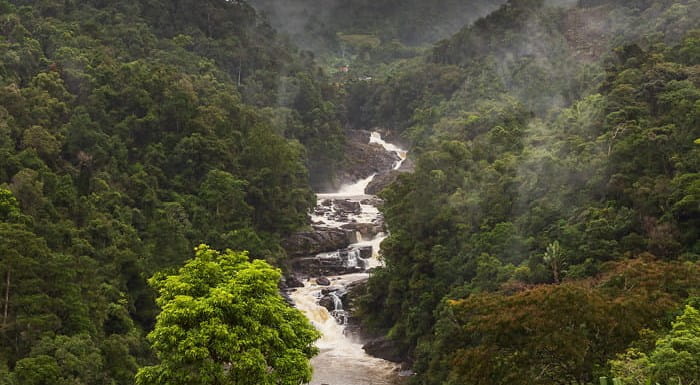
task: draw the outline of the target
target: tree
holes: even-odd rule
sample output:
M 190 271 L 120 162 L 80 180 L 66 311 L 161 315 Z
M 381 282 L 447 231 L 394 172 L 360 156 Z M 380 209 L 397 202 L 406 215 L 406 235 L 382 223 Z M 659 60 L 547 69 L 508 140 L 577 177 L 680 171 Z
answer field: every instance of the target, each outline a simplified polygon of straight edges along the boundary
M 19 204 L 15 198 L 11 191 L 1 188 L 0 189 L 0 221 L 11 221 L 17 219 L 20 215 Z
M 610 360 L 611 371 L 614 376 L 621 379 L 626 384 L 642 385 L 647 383 L 689 385 L 696 384 L 700 376 L 700 312 L 690 305 L 686 305 L 683 313 L 673 322 L 671 331 L 657 340 L 655 349 L 648 354 L 635 348 L 630 348 L 623 354 L 618 355 L 617 360 Z
M 72 336 L 61 335 L 54 337 L 44 337 L 33 348 L 29 356 L 17 362 L 12 376 L 17 384 L 32 385 L 48 384 L 63 385 L 82 385 L 99 383 L 103 372 L 103 359 L 98 348 L 88 335 L 83 334 Z
M 558 241 L 554 241 L 547 246 L 546 251 L 543 257 L 544 262 L 548 265 L 552 272 L 555 283 L 561 283 L 561 273 L 562 273 L 566 263 L 566 258 L 563 253 L 560 245 Z
M 173 275 L 156 274 L 149 282 L 159 293 L 157 304 L 163 309 L 157 318 L 155 327 L 148 337 L 161 363 L 140 369 L 135 379 L 138 385 L 210 384 L 229 385 L 299 384 L 311 380 L 311 368 L 308 360 L 318 351 L 312 344 L 320 335 L 299 311 L 287 305 L 279 293 L 277 284 L 281 276 L 279 271 L 260 259 L 249 263 L 247 253 L 227 251 L 220 253 L 203 244 L 195 249 L 196 255 Z
M 700 312 L 692 306 L 687 305 L 682 315 L 677 318 L 669 334 L 657 341 L 656 347 L 649 357 L 653 379 L 664 384 L 672 384 L 687 385 L 696 384 L 700 376 Z

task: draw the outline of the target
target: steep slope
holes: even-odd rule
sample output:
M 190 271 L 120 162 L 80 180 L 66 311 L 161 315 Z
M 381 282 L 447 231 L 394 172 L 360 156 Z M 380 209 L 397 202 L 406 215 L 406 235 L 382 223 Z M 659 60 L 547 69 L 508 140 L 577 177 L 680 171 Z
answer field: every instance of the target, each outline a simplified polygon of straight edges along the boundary
M 218 249 L 248 250 L 251 256 L 275 262 L 285 258 L 278 239 L 307 223 L 307 213 L 316 201 L 309 184 L 309 167 L 318 179 L 327 180 L 342 157 L 342 135 L 335 104 L 335 90 L 311 60 L 283 42 L 246 2 L 214 1 L 45 1 L 0 1 L 0 213 L 1 283 L 0 383 L 21 384 L 62 383 L 131 384 L 137 366 L 152 360 L 143 337 L 157 310 L 145 280 L 155 272 L 178 265 L 191 255 L 192 247 L 204 241 Z
M 630 346 L 642 346 L 641 329 L 665 330 L 681 305 L 697 294 L 697 282 L 684 280 L 698 270 L 697 194 L 699 118 L 698 31 L 699 1 L 654 1 L 635 3 L 604 1 L 570 4 L 533 0 L 512 0 L 495 12 L 436 45 L 427 61 L 413 60 L 384 79 L 350 84 L 346 107 L 351 125 L 387 127 L 412 142 L 417 168 L 384 191 L 384 212 L 391 234 L 382 246 L 386 265 L 372 276 L 363 305 L 368 325 L 381 330 L 404 351 L 417 372 L 415 384 L 589 383 L 608 372 L 607 362 Z M 616 319 L 599 316 L 608 312 L 629 317 L 631 330 L 616 330 Z M 620 308 L 602 308 L 605 301 L 615 302 Z M 574 319 L 586 319 L 580 326 L 572 326 Z M 643 302 L 648 308 L 625 307 Z

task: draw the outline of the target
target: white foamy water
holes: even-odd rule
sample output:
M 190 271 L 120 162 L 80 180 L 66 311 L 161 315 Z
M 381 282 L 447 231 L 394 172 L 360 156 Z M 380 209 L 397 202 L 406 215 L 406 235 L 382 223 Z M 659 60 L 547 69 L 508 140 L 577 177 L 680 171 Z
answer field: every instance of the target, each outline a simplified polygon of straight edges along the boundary
M 367 355 L 362 348 L 363 343 L 347 332 L 344 324 L 337 321 L 326 308 L 318 304 L 323 287 L 317 285 L 315 279 L 310 279 L 305 283 L 305 287 L 296 289 L 291 295 L 296 307 L 302 311 L 323 335 L 316 343 L 321 352 L 311 360 L 314 372 L 310 385 L 385 385 L 395 384 L 398 377 L 396 364 Z M 380 211 L 371 203 L 374 196 L 365 194 L 365 189 L 375 176 L 374 174 L 366 178 L 342 186 L 337 192 L 331 193 L 317 194 L 317 207 L 325 209 L 311 215 L 312 222 L 317 226 L 336 228 L 354 222 L 364 224 L 380 225 L 382 220 Z M 380 244 L 387 235 L 381 231 L 371 239 L 361 240 L 349 247 L 372 246 L 372 257 L 366 260 L 365 266 L 369 268 L 381 266 Z M 393 165 L 393 169 L 398 169 L 406 158 L 406 152 L 397 146 L 384 141 L 379 133 L 373 132 L 370 138 L 370 143 L 378 143 L 388 151 L 397 153 L 400 160 Z M 370 276 L 366 272 L 329 277 L 333 287 L 345 287 L 350 283 L 365 280 Z M 361 210 L 359 214 L 352 213 L 342 218 L 335 215 L 336 201 L 359 202 Z
M 376 174 L 373 174 L 368 177 L 355 182 L 350 184 L 346 184 L 342 185 L 338 191 L 333 193 L 329 193 L 317 194 L 318 198 L 333 198 L 337 199 L 342 198 L 363 197 L 367 197 L 364 192 L 369 183 L 372 181 Z
M 296 305 L 322 334 L 322 337 L 315 343 L 321 352 L 311 360 L 314 370 L 313 378 L 309 385 L 389 385 L 395 383 L 397 365 L 384 360 L 367 355 L 362 348 L 362 343 L 345 334 L 345 326 L 338 323 L 325 307 L 319 306 L 317 303 L 322 287 L 315 284 L 313 279 L 305 283 L 305 287 L 297 289 L 291 296 Z M 368 274 L 363 273 L 333 277 L 329 277 L 333 286 L 344 286 L 355 281 L 367 279 Z

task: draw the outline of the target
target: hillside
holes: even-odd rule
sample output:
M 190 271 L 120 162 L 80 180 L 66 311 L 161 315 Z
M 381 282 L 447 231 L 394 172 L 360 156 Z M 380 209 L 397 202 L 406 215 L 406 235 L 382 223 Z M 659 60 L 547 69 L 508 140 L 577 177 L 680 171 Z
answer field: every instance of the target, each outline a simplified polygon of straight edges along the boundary
M 369 1 L 304 0 L 253 0 L 249 2 L 268 16 L 272 25 L 278 30 L 290 36 L 292 41 L 302 47 L 319 53 L 332 52 L 339 55 L 344 50 L 351 50 L 353 47 L 342 47 L 343 43 L 342 35 L 371 35 L 386 43 L 396 40 L 402 44 L 410 46 L 429 44 L 453 34 L 464 26 L 495 9 L 502 1 L 492 1 L 474 0 L 466 1 L 444 0 L 419 1 L 415 0 L 402 1 L 390 0 Z
M 700 377 L 700 25 L 700 0 L 514 0 L 492 1 L 179 0 L 0 0 L 0 385 L 220 385 L 297 384 L 312 379 L 313 354 L 326 352 L 323 373 L 333 378 L 336 365 L 355 366 L 345 378 L 398 375 L 395 366 L 365 355 L 356 341 L 350 355 L 360 360 L 337 360 L 332 350 L 358 333 L 373 336 L 369 351 L 400 364 L 406 383 L 424 385 L 589 385 L 615 378 L 615 385 L 693 385 Z M 320 195 L 351 179 L 367 180 L 383 171 L 379 199 L 355 192 Z M 279 292 L 297 286 L 296 298 L 335 334 L 321 346 L 313 346 L 321 334 Z M 346 279 L 293 270 L 292 256 L 324 267 L 323 274 L 357 273 Z M 367 262 L 381 240 L 380 261 Z M 391 170 L 407 152 L 409 158 L 399 172 Z M 337 273 L 322 264 L 334 258 Z M 330 217 L 337 228 L 319 227 Z
M 651 1 L 634 4 L 612 1 L 583 2 L 568 5 L 536 0 L 512 0 L 496 11 L 436 45 L 427 58 L 406 63 L 386 78 L 350 83 L 346 106 L 352 126 L 385 127 L 411 144 L 417 167 L 383 192 L 385 217 L 392 235 L 381 245 L 387 266 L 373 274 L 365 295 L 363 312 L 367 325 L 385 334 L 416 372 L 413 384 L 587 384 L 609 375 L 663 378 L 647 367 L 630 374 L 634 353 L 614 361 L 629 348 L 647 357 L 686 303 L 697 307 L 698 282 L 685 278 L 697 276 L 700 248 L 698 229 L 699 138 L 698 15 L 700 4 L 696 1 Z M 655 337 L 643 337 L 644 330 L 652 330 Z M 630 329 L 621 330 L 621 318 Z
M 312 61 L 278 38 L 275 32 L 245 2 L 139 1 L 0 1 L 0 227 L 2 314 L 0 341 L 0 384 L 132 384 L 137 367 L 154 361 L 144 337 L 152 326 L 158 310 L 146 280 L 157 271 L 169 271 L 191 257 L 193 247 L 204 242 L 218 249 L 248 250 L 251 256 L 278 263 L 285 258 L 279 238 L 308 224 L 307 213 L 316 201 L 309 182 L 329 180 L 342 158 L 343 135 L 335 104 L 336 92 Z

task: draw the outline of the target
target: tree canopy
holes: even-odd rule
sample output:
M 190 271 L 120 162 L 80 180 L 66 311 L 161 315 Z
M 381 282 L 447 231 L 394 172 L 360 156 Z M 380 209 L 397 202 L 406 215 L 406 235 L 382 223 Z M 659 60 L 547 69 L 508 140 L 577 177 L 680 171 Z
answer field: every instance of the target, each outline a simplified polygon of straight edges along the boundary
M 229 251 L 221 253 L 201 244 L 195 251 L 195 256 L 173 275 L 158 274 L 148 281 L 158 292 L 157 303 L 162 309 L 148 338 L 160 362 L 156 365 L 141 368 L 136 377 L 137 385 L 208 384 L 234 385 L 275 384 L 297 385 L 311 380 L 311 368 L 308 360 L 318 351 L 312 344 L 320 335 L 300 311 L 289 306 L 280 295 L 277 285 L 281 277 L 280 271 L 261 260 L 249 261 L 246 253 Z

